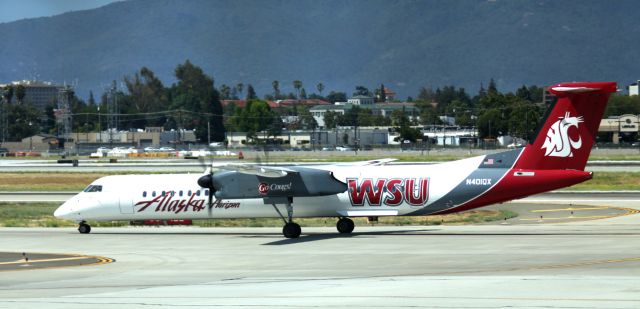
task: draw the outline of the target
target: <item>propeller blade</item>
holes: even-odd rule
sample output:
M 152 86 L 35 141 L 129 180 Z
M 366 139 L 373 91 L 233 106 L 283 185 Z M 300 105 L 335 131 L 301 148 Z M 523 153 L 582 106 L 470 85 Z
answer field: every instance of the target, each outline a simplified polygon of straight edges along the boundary
M 208 202 L 208 214 L 210 218 L 212 215 L 213 200 L 213 196 L 214 192 L 211 190 L 209 191 Z

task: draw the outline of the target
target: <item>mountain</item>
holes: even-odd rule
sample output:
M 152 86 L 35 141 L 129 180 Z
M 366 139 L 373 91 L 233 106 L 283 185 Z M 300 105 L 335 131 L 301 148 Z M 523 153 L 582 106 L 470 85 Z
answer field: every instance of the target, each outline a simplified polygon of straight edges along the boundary
M 346 91 L 350 95 L 357 84 L 373 88 L 383 83 L 403 97 L 416 95 L 420 86 L 437 87 L 451 84 L 464 87 L 474 94 L 482 83 L 494 77 L 500 90 L 512 90 L 524 84 L 546 85 L 562 81 L 587 80 L 614 80 L 624 85 L 639 79 L 640 13 L 634 0 L 605 1 L 503 0 L 479 1 L 423 0 L 189 0 L 130 0 L 90 10 L 71 12 L 51 17 L 30 19 L 0 24 L 0 82 L 36 77 L 57 82 L 77 82 L 78 93 L 85 98 L 91 89 L 98 95 L 111 82 L 147 66 L 167 84 L 174 82 L 173 71 L 176 65 L 188 59 L 214 77 L 217 85 L 252 84 L 259 94 L 271 93 L 271 80 L 279 80 L 283 92 L 293 92 L 292 80 L 302 80 L 308 93 L 315 92 L 315 85 L 322 81 L 328 90 Z

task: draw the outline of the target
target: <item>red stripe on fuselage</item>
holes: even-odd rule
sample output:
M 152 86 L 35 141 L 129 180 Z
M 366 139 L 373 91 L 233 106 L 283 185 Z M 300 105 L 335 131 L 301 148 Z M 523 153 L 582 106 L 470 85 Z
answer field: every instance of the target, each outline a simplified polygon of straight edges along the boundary
M 497 184 L 487 191 L 476 198 L 458 206 L 441 211 L 433 214 L 445 214 L 458 212 L 498 203 L 509 201 L 548 191 L 570 186 L 583 182 L 592 178 L 592 173 L 583 171 L 571 170 L 529 170 L 511 169 L 507 173 Z M 515 176 L 516 172 L 534 172 L 533 176 Z

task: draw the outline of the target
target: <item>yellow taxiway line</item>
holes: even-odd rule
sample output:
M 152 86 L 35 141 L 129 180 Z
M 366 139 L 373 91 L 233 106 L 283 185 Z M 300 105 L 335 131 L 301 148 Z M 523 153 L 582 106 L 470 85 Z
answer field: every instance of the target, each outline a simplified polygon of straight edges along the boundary
M 577 208 L 569 207 L 571 208 L 553 209 L 531 210 L 533 211 L 530 212 L 554 212 L 569 211 L 588 210 L 600 210 L 609 209 L 612 207 L 602 206 L 596 206 L 594 207 L 585 207 Z

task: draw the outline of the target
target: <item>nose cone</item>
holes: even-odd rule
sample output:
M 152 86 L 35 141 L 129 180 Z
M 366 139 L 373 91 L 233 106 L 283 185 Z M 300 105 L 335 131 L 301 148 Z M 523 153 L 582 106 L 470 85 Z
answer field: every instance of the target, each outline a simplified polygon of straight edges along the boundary
M 71 206 L 70 204 L 71 200 L 64 203 L 54 211 L 54 216 L 59 219 L 69 219 L 69 217 L 72 211 Z

